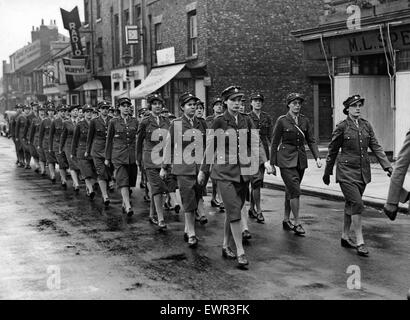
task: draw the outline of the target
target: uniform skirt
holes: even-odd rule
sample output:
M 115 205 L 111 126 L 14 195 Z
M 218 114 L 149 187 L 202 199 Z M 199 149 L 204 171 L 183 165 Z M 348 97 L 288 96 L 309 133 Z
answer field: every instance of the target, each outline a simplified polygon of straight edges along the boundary
M 105 160 L 106 159 L 93 157 L 93 161 L 97 175 L 98 180 L 103 181 L 109 181 L 111 178 L 110 170 L 104 163 Z
M 223 203 L 230 222 L 235 222 L 241 220 L 241 211 L 245 203 L 246 197 L 249 192 L 249 183 L 244 181 L 241 177 L 241 182 L 237 183 L 232 181 L 218 180 L 217 185 L 220 191 Z
M 182 202 L 185 212 L 194 212 L 198 207 L 198 203 L 202 196 L 202 191 L 203 187 L 197 183 L 197 176 L 177 176 L 177 179 L 181 197 Z
M 45 150 L 46 159 L 48 163 L 53 164 L 57 163 L 57 159 L 55 154 L 54 151 Z
M 177 178 L 175 175 L 171 174 L 170 173 L 167 177 L 166 181 L 166 185 L 169 193 L 175 193 L 178 187 L 178 183 Z
M 364 204 L 362 198 L 364 192 L 366 187 L 366 184 L 362 182 L 339 182 L 341 189 L 345 199 L 345 214 L 350 215 L 358 215 L 362 213 L 364 209 Z
M 251 178 L 251 187 L 254 189 L 263 188 L 264 177 L 265 173 L 265 167 L 263 163 L 259 168 L 259 169 L 258 173 Z
M 138 168 L 137 164 L 133 163 L 134 164 L 122 165 L 118 164 L 114 164 L 115 172 L 115 177 L 116 183 L 118 188 L 125 188 L 127 187 L 132 188 L 136 186 L 138 170 Z
M 39 154 L 37 150 L 34 145 L 30 144 L 30 153 L 32 157 L 33 158 L 37 161 L 39 161 Z
M 149 182 L 151 195 L 154 196 L 159 194 L 168 193 L 168 189 L 166 183 L 160 176 L 160 169 L 152 168 L 146 168 L 145 170 L 148 182 Z
M 60 170 L 65 170 L 69 168 L 69 165 L 68 160 L 66 156 L 65 152 L 60 153 L 56 152 L 54 152 L 56 156 L 56 157 L 59 167 Z
M 300 185 L 304 175 L 304 169 L 301 169 L 297 167 L 293 167 L 295 168 L 280 168 L 281 176 L 285 184 L 286 198 L 288 200 L 299 198 L 301 194 Z
M 79 159 L 78 161 L 81 174 L 85 179 L 90 179 L 95 178 L 97 177 L 97 173 L 96 175 L 94 164 L 92 159 Z
M 43 148 L 37 148 L 37 150 L 39 157 L 39 161 L 46 163 L 47 162 L 46 155 Z

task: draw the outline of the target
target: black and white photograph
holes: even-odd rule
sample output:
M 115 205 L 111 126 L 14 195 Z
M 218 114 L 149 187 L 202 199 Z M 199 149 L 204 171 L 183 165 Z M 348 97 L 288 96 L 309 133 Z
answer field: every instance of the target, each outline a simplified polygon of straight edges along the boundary
M 0 0 L 0 300 L 29 301 L 109 301 L 156 302 L 144 307 L 150 316 L 166 319 L 173 317 L 211 319 L 221 316 L 259 318 L 266 304 L 257 309 L 255 303 L 313 300 L 410 300 L 410 99 L 410 0 Z

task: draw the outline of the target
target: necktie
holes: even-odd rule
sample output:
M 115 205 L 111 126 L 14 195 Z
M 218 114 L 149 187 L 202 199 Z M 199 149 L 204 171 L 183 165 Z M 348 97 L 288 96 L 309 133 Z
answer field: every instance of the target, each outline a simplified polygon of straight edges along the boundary
M 159 127 L 160 123 L 159 117 L 156 117 L 156 120 Z
M 294 117 L 294 122 L 295 120 L 296 125 L 298 125 L 298 117 L 296 117 L 298 116 Z
M 359 126 L 358 120 L 355 120 L 355 124 L 358 128 Z

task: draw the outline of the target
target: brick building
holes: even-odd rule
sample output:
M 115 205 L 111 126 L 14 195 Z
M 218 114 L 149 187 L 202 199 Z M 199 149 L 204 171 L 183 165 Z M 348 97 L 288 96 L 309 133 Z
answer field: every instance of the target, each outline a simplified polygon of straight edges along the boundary
M 303 92 L 308 98 L 303 112 L 314 121 L 316 134 L 325 140 L 330 138 L 332 126 L 330 100 L 330 84 L 325 63 L 304 61 L 303 47 L 291 34 L 292 30 L 312 27 L 316 25 L 323 8 L 322 0 L 269 0 L 263 1 L 247 0 L 84 0 L 87 53 L 93 58 L 95 79 L 110 79 L 111 96 L 113 103 L 120 96 L 131 96 L 138 108 L 146 102 L 142 99 L 152 90 L 161 91 L 171 112 L 178 113 L 178 96 L 189 89 L 208 104 L 226 87 L 233 84 L 242 86 L 248 94 L 258 89 L 266 96 L 265 109 L 276 118 L 287 111 L 284 101 L 287 94 L 292 91 Z M 139 40 L 138 45 L 127 45 L 125 30 L 126 25 L 138 26 Z M 101 81 L 106 93 L 109 89 L 108 81 Z

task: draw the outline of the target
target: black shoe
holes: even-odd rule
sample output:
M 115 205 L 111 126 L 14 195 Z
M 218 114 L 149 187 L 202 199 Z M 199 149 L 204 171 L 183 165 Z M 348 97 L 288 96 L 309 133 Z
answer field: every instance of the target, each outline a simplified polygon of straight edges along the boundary
M 283 229 L 287 231 L 293 231 L 295 227 L 291 221 L 283 221 Z
M 356 250 L 357 248 L 357 254 L 360 256 L 367 257 L 369 254 L 369 252 L 363 243 L 362 245 L 358 246 L 357 246 Z
M 188 244 L 190 248 L 196 248 L 198 245 L 198 238 L 195 236 L 191 236 L 190 238 L 189 236 Z
M 90 200 L 94 200 L 94 199 L 96 195 L 97 194 L 93 191 L 89 194 Z
M 253 209 L 249 209 L 248 213 L 249 217 L 253 219 L 257 219 L 257 214 L 255 210 Z
M 29 169 L 27 170 L 31 169 L 31 166 L 30 165 L 26 165 L 25 168 L 25 169 Z
M 103 198 L 103 203 L 105 207 L 109 207 L 110 203 L 110 199 L 108 198 L 104 200 Z
M 131 207 L 126 213 L 128 217 L 132 217 L 134 214 L 133 210 L 132 209 Z
M 219 211 L 222 213 L 225 212 L 225 208 L 223 203 L 221 203 L 219 207 Z
M 211 207 L 216 208 L 216 207 L 220 207 L 220 203 L 216 200 L 211 200 Z
M 243 268 L 249 265 L 249 263 L 244 253 L 243 255 L 239 256 L 238 259 L 238 266 L 241 268 Z
M 78 187 L 74 187 L 74 192 L 78 195 L 80 191 L 80 188 Z
M 260 213 L 257 213 L 257 218 L 256 218 L 258 223 L 264 224 L 265 220 L 263 215 L 261 211 Z
M 145 187 L 146 187 L 144 183 L 141 182 L 140 185 L 140 189 L 145 189 Z
M 222 257 L 228 259 L 236 259 L 236 255 L 232 250 L 231 248 L 227 247 L 228 248 L 223 248 L 222 251 Z
M 46 175 L 46 172 L 45 172 L 41 173 L 42 178 L 43 177 L 46 177 L 47 173 Z
M 396 219 L 397 215 L 398 209 L 393 211 L 387 210 L 385 206 L 383 209 L 384 212 L 392 222 L 393 221 Z
M 179 213 L 181 209 L 180 205 L 176 204 L 178 205 L 174 205 L 176 206 L 172 209 L 174 210 L 176 214 L 180 214 Z
M 341 239 L 341 246 L 345 248 L 354 249 L 358 248 L 357 247 L 357 245 L 350 239 Z
M 56 184 L 56 178 L 52 178 L 51 180 L 52 184 Z
M 184 241 L 187 242 L 189 241 L 189 237 L 187 233 L 184 233 Z
M 306 233 L 301 224 L 300 224 L 296 226 L 295 226 L 294 230 L 293 230 L 296 235 L 305 235 Z
M 156 217 L 149 217 L 149 222 L 154 225 L 158 225 L 158 221 Z
M 204 216 L 201 216 L 199 219 L 200 224 L 202 225 L 206 225 L 208 223 L 208 219 Z
M 67 190 L 67 185 L 64 181 L 61 185 L 64 190 Z
M 38 168 L 33 171 L 38 174 L 40 173 L 40 170 Z
M 252 237 L 251 233 L 247 230 L 244 230 L 242 233 L 242 239 L 245 240 L 250 240 Z

